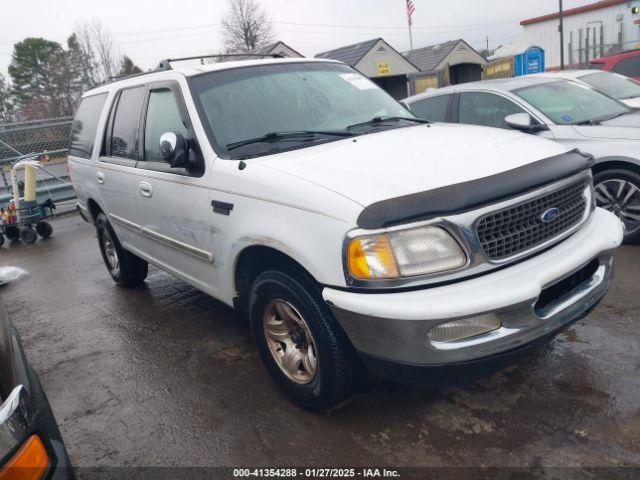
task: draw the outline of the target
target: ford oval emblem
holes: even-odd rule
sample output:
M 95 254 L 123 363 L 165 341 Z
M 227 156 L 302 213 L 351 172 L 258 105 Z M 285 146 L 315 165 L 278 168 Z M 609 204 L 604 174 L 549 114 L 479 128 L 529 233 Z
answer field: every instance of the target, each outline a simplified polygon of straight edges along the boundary
M 549 209 L 542 213 L 541 217 L 540 215 L 540 220 L 545 223 L 549 223 L 552 222 L 558 218 L 560 214 L 560 212 L 559 208 L 554 207 Z

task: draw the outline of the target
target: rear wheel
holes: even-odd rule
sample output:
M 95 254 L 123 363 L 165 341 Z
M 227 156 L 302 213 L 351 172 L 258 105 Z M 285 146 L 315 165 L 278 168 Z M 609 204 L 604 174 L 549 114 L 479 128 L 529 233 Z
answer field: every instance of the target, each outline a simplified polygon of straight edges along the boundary
M 5 239 L 3 234 L 1 232 L 0 235 L 0 247 L 2 247 L 4 245 Z
M 17 241 L 20 237 L 20 230 L 17 226 L 13 225 L 11 226 L 6 226 L 5 229 L 5 235 L 9 241 Z
M 100 213 L 96 219 L 96 226 L 99 246 L 105 265 L 114 281 L 119 285 L 124 286 L 135 286 L 141 284 L 146 279 L 148 272 L 148 263 L 131 253 L 122 248 L 112 228 L 104 214 Z
M 640 243 L 640 175 L 634 171 L 623 169 L 602 171 L 594 176 L 594 187 L 597 205 L 614 213 L 625 225 L 624 243 Z
M 310 410 L 319 411 L 327 410 L 350 396 L 356 375 L 357 358 L 353 349 L 337 321 L 322 299 L 316 285 L 304 274 L 268 271 L 259 275 L 253 285 L 251 297 L 250 314 L 252 333 L 260 354 L 272 377 L 294 402 Z

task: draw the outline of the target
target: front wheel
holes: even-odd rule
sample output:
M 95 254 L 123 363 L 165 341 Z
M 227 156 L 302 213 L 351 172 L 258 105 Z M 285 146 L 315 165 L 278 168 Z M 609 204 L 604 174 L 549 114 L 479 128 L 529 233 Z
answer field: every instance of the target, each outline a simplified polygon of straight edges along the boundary
M 122 247 L 105 215 L 101 212 L 96 219 L 96 225 L 98 241 L 103 260 L 111 276 L 116 283 L 121 286 L 136 286 L 142 283 L 146 279 L 148 272 L 148 263 L 135 255 L 127 251 Z
M 29 245 L 34 243 L 37 239 L 37 233 L 34 228 L 30 226 L 26 226 L 20 230 L 20 240 L 25 244 Z
M 623 169 L 602 171 L 594 176 L 594 188 L 597 205 L 614 213 L 625 225 L 624 242 L 630 244 L 640 243 L 640 175 L 634 171 Z
M 303 274 L 268 271 L 259 275 L 253 285 L 251 297 L 250 316 L 253 337 L 263 360 L 272 377 L 294 402 L 310 410 L 319 411 L 327 410 L 350 396 L 353 386 L 357 361 L 352 347 L 335 318 L 322 299 L 315 284 Z

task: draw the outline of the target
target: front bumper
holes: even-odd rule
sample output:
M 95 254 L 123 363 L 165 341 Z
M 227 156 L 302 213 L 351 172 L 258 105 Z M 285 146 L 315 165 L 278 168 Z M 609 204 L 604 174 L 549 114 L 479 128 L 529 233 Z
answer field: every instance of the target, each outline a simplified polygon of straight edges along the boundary
M 615 216 L 601 209 L 597 209 L 579 231 L 552 248 L 529 259 L 486 275 L 444 286 L 394 293 L 358 293 L 328 288 L 323 289 L 323 296 L 354 346 L 372 365 L 377 362 L 404 364 L 415 366 L 437 366 L 459 364 L 502 355 L 546 338 L 585 314 L 604 296 L 611 284 L 613 272 L 613 251 L 620 245 L 623 235 L 622 225 Z M 497 330 L 460 341 L 447 343 L 430 342 L 427 335 L 431 328 L 441 323 L 490 313 L 497 315 L 502 320 L 502 327 Z M 583 269 L 588 265 L 593 265 L 593 273 L 578 285 L 545 305 L 544 309 L 536 308 L 536 303 L 544 289 Z

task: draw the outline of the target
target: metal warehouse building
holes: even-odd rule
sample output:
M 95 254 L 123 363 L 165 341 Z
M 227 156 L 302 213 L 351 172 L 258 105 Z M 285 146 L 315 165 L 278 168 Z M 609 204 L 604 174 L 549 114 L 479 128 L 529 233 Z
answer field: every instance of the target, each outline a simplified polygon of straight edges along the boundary
M 409 95 L 409 75 L 419 72 L 418 68 L 381 38 L 378 38 L 356 44 L 317 54 L 316 57 L 338 60 L 354 68 L 377 84 L 396 99 L 403 99 Z
M 565 65 L 577 68 L 586 65 L 592 59 L 621 51 L 640 47 L 640 14 L 632 13 L 632 7 L 640 7 L 640 0 L 604 0 L 599 2 L 567 10 L 564 13 Z M 560 67 L 559 12 L 521 21 L 523 28 L 523 43 L 536 45 L 545 50 L 547 70 Z

